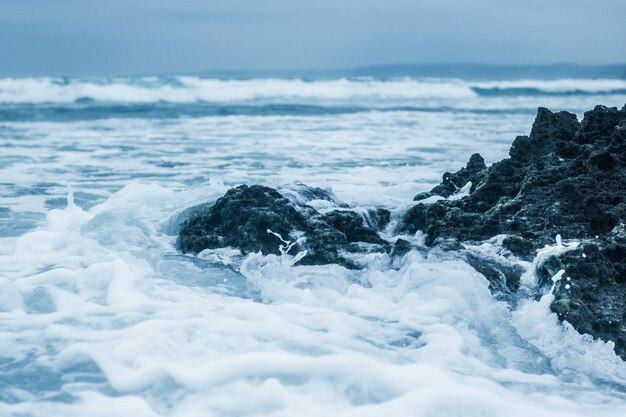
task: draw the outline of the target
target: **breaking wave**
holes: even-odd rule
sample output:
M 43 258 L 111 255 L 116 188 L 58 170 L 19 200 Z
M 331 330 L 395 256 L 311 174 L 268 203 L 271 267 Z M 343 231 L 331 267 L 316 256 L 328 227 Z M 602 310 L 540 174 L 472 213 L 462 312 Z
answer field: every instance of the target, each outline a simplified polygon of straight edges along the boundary
M 215 103 L 250 102 L 308 103 L 357 100 L 390 102 L 417 99 L 472 98 L 484 95 L 524 96 L 529 95 L 561 95 L 626 94 L 626 80 L 554 80 L 550 81 L 532 80 L 485 82 L 473 82 L 456 79 L 416 79 L 408 78 L 381 80 L 368 78 L 356 79 L 304 80 L 300 79 L 259 79 L 237 80 L 210 79 L 193 76 L 171 77 L 105 78 L 76 79 L 62 78 L 48 78 L 0 79 L 0 103 L 65 103 L 97 101 L 102 102 L 153 103 L 159 102 L 178 103 L 208 102 Z

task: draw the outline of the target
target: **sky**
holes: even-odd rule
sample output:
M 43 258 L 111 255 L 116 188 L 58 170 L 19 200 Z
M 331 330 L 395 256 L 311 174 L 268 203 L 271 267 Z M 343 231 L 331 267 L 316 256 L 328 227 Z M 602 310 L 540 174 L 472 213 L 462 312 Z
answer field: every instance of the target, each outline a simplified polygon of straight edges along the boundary
M 626 0 L 307 0 L 0 0 L 0 76 L 97 76 L 181 73 L 228 69 L 249 70 L 316 69 L 350 68 L 369 65 L 445 63 L 535 64 L 562 62 L 601 64 L 626 62 Z

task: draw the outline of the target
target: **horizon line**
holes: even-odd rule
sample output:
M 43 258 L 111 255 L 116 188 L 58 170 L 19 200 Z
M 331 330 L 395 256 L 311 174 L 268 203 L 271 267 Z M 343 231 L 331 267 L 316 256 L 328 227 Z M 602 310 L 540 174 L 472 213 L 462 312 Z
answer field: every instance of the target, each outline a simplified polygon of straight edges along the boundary
M 496 76 L 533 75 L 551 78 L 558 78 L 562 76 L 576 78 L 586 75 L 596 79 L 600 74 L 609 78 L 626 79 L 626 61 L 603 64 L 590 64 L 571 62 L 561 62 L 520 64 L 519 63 L 509 64 L 478 62 L 456 62 L 405 63 L 371 64 L 348 67 L 322 68 L 303 68 L 255 69 L 219 68 L 184 71 L 163 71 L 124 73 L 106 75 L 102 74 L 76 75 L 0 75 L 0 79 L 12 78 L 16 79 L 35 78 L 65 78 L 69 79 L 82 78 L 132 78 L 154 76 L 213 76 L 217 78 L 280 77 L 290 78 L 295 77 L 321 77 L 325 76 L 346 77 L 409 77 L 413 76 L 428 77 L 454 78 Z M 489 71 L 503 71 L 508 73 L 489 73 Z M 433 73 L 429 74 L 429 71 L 438 71 L 439 74 Z M 544 72 L 532 74 L 533 70 Z

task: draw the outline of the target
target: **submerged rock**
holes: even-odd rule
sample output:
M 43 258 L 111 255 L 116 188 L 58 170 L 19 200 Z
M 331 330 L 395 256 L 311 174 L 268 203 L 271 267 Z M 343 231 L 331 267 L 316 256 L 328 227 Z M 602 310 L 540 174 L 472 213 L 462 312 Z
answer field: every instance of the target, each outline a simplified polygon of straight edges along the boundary
M 181 227 L 178 238 L 178 246 L 185 253 L 198 253 L 204 250 L 231 246 L 238 248 L 244 253 L 259 252 L 266 254 L 281 254 L 281 245 L 287 246 L 282 240 L 295 243 L 288 253 L 293 255 L 306 250 L 308 254 L 298 262 L 307 265 L 335 263 L 351 268 L 359 267 L 348 254 L 356 252 L 386 252 L 389 248 L 388 243 L 357 213 L 341 208 L 322 214 L 306 203 L 313 200 L 337 201 L 328 191 L 299 185 L 286 191 L 288 198 L 275 189 L 258 185 L 243 185 L 230 190 L 213 204 L 200 206 L 193 210 Z M 379 209 L 374 223 L 378 224 L 389 218 L 389 214 Z
M 510 157 L 486 167 L 480 154 L 472 155 L 466 167 L 453 174 L 444 174 L 442 183 L 429 192 L 416 195 L 417 204 L 405 213 L 398 228 L 400 233 L 414 233 L 421 229 L 426 235 L 426 244 L 433 245 L 442 239 L 457 239 L 461 241 L 483 241 L 498 235 L 507 235 L 502 242 L 502 246 L 518 257 L 530 259 L 539 248 L 552 243 L 558 233 L 566 239 L 583 240 L 580 248 L 546 261 L 539 267 L 538 274 L 546 284 L 561 269 L 565 269 L 566 280 L 559 282 L 551 308 L 560 318 L 568 321 L 580 332 L 615 342 L 616 352 L 626 360 L 626 241 L 624 227 L 626 220 L 626 106 L 622 110 L 598 106 L 586 113 L 581 123 L 574 114 L 566 112 L 555 113 L 540 107 L 529 136 L 516 137 L 510 150 Z M 503 285 L 514 292 L 519 284 L 517 271 L 499 270 L 481 260 L 469 258 L 470 262 L 492 282 L 492 287 L 501 290 Z M 439 201 L 419 203 L 427 197 L 439 196 Z M 468 191 L 468 195 L 455 198 L 461 188 Z

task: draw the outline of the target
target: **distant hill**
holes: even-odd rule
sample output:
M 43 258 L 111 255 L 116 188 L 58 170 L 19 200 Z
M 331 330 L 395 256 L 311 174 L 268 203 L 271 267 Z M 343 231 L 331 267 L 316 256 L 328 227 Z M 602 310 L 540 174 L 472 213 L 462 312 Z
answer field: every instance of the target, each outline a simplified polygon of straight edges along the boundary
M 201 72 L 197 75 L 219 78 L 267 78 L 271 77 L 316 79 L 346 77 L 372 77 L 376 78 L 421 77 L 456 78 L 471 80 L 538 79 L 558 79 L 563 78 L 586 79 L 602 78 L 611 79 L 626 79 L 626 64 L 596 65 L 583 65 L 567 63 L 559 63 L 546 65 L 501 65 L 479 64 L 425 64 L 377 65 L 348 69 L 318 70 L 291 70 L 257 71 L 221 70 Z

